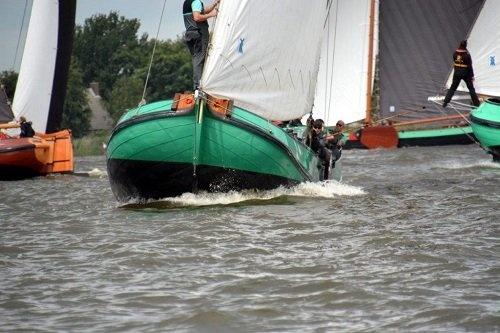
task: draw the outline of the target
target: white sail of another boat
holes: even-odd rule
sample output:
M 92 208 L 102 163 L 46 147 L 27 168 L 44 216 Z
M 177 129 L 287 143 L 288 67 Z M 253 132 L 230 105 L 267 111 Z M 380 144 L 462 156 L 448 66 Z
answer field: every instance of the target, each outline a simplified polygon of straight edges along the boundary
M 474 85 L 477 93 L 489 96 L 500 96 L 500 1 L 496 0 L 486 0 L 484 3 L 479 15 L 476 20 L 468 38 L 468 49 L 472 57 L 475 78 Z M 462 82 L 457 90 L 469 92 L 464 82 Z M 451 73 L 447 82 L 447 87 L 450 87 L 452 79 L 453 73 Z
M 365 118 L 366 110 L 367 79 L 369 62 L 373 69 L 375 65 L 374 58 L 368 60 L 369 48 L 370 0 L 333 0 L 325 29 L 313 113 L 314 118 L 322 118 L 327 126 L 333 126 L 340 118 L 348 124 Z
M 45 132 L 48 120 L 48 112 L 50 104 L 58 43 L 58 12 L 59 8 L 58 1 L 50 0 L 38 0 L 33 3 L 26 41 L 20 71 L 13 103 L 13 110 L 16 118 L 23 116 L 33 122 L 34 129 L 38 132 Z
M 23 116 L 33 123 L 33 127 L 37 132 L 48 133 L 58 131 L 61 120 L 68 76 L 68 72 L 71 55 L 76 5 L 76 0 L 37 0 L 33 1 L 26 40 L 18 79 L 12 107 L 16 118 Z
M 323 32 L 325 21 L 329 6 L 327 0 L 304 1 L 300 0 L 242 0 L 238 1 L 222 1 L 214 30 L 213 44 L 209 52 L 201 82 L 202 90 L 210 94 L 233 99 L 235 104 L 267 119 L 274 120 L 288 120 L 298 118 L 310 112 L 313 104 Z

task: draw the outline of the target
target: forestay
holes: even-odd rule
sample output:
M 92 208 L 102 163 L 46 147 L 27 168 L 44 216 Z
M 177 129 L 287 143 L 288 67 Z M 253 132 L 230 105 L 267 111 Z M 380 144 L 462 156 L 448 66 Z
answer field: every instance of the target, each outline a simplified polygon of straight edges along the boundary
M 475 78 L 474 85 L 477 93 L 489 96 L 500 96 L 500 1 L 496 0 L 486 0 L 468 38 L 468 49 L 471 55 L 472 59 Z M 458 89 L 461 91 L 468 91 L 466 85 L 462 82 Z M 451 85 L 453 72 L 448 79 L 447 86 Z
M 328 126 L 332 126 L 340 119 L 348 123 L 364 119 L 366 112 L 366 104 L 368 65 L 374 66 L 374 59 L 368 59 L 369 46 L 370 0 L 334 0 L 332 4 L 325 29 L 313 113 L 314 118 L 322 118 Z
M 233 99 L 236 105 L 270 120 L 288 120 L 298 118 L 311 111 L 312 107 L 319 64 L 319 57 L 328 4 L 327 0 L 306 1 L 302 0 L 247 0 L 233 1 L 223 0 L 220 4 L 220 10 L 216 23 L 212 43 L 201 81 L 202 90 L 208 93 Z

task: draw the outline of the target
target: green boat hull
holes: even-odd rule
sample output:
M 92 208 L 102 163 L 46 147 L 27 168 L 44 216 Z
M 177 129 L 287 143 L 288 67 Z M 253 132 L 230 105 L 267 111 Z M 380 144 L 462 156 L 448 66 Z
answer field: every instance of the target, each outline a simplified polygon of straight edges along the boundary
M 424 146 L 441 146 L 446 145 L 469 144 L 473 143 L 473 132 L 471 126 L 466 126 L 462 127 L 438 128 L 434 129 L 418 130 L 398 131 L 399 142 L 397 147 Z
M 500 99 L 496 98 L 486 100 L 479 108 L 471 112 L 471 117 L 472 129 L 476 137 L 484 148 L 492 155 L 494 160 L 500 162 Z
M 113 132 L 108 143 L 107 154 L 107 167 L 112 189 L 118 200 L 125 201 L 131 199 L 155 199 L 180 195 L 186 192 L 206 191 L 213 192 L 225 192 L 233 190 L 256 189 L 271 189 L 280 186 L 289 186 L 306 181 L 319 181 L 323 168 L 322 164 L 316 155 L 299 140 L 264 119 L 242 109 L 234 107 L 230 117 L 222 117 L 212 113 L 204 106 L 197 106 L 190 112 L 176 112 L 171 110 L 172 101 L 164 101 L 146 105 L 129 111 L 120 120 Z
M 429 129 L 407 130 L 400 130 L 397 132 L 398 138 L 397 147 L 422 147 L 471 144 L 474 143 L 474 134 L 470 126 L 464 126 L 462 127 L 438 128 Z M 354 135 L 350 135 L 344 148 L 347 149 L 366 149 L 367 147 L 361 143 L 360 136 Z

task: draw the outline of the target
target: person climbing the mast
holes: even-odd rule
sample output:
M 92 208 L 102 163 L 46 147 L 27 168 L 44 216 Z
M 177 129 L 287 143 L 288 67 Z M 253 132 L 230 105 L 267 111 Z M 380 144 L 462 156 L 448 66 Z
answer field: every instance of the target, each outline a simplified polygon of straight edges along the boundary
M 221 0 L 216 0 L 210 5 L 205 8 L 204 3 L 200 0 L 185 0 L 183 6 L 183 15 L 186 31 L 184 37 L 186 43 L 192 57 L 193 71 L 193 81 L 195 90 L 199 88 L 199 84 L 203 70 L 207 50 L 209 41 L 209 26 L 207 20 L 218 15 L 218 5 Z
M 474 78 L 474 73 L 472 65 L 472 60 L 470 55 L 467 49 L 467 40 L 463 40 L 460 44 L 458 49 L 454 52 L 453 56 L 454 64 L 454 71 L 453 80 L 449 90 L 446 96 L 442 105 L 443 107 L 447 106 L 459 85 L 462 79 L 466 84 L 468 89 L 474 106 L 479 107 L 480 103 L 473 84 Z

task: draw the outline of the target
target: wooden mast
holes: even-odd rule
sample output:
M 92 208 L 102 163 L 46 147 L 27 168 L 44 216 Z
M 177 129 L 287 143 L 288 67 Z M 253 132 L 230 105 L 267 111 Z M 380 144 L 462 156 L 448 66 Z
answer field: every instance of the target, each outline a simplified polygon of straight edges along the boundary
M 367 76 L 366 109 L 365 122 L 368 126 L 363 128 L 361 134 L 360 141 L 363 146 L 369 149 L 382 148 L 395 148 L 398 146 L 399 138 L 395 127 L 391 126 L 371 126 L 372 120 L 371 114 L 372 110 L 373 71 L 374 38 L 375 22 L 376 0 L 370 0 L 369 33 L 368 35 L 369 41 L 368 47 Z
M 369 41 L 368 50 L 368 56 L 367 67 L 368 65 L 367 74 L 367 83 L 366 102 L 366 106 L 365 123 L 371 124 L 372 101 L 373 79 L 373 64 L 374 32 L 375 10 L 375 0 L 371 0 L 370 6 L 369 29 L 369 33 L 368 37 Z

